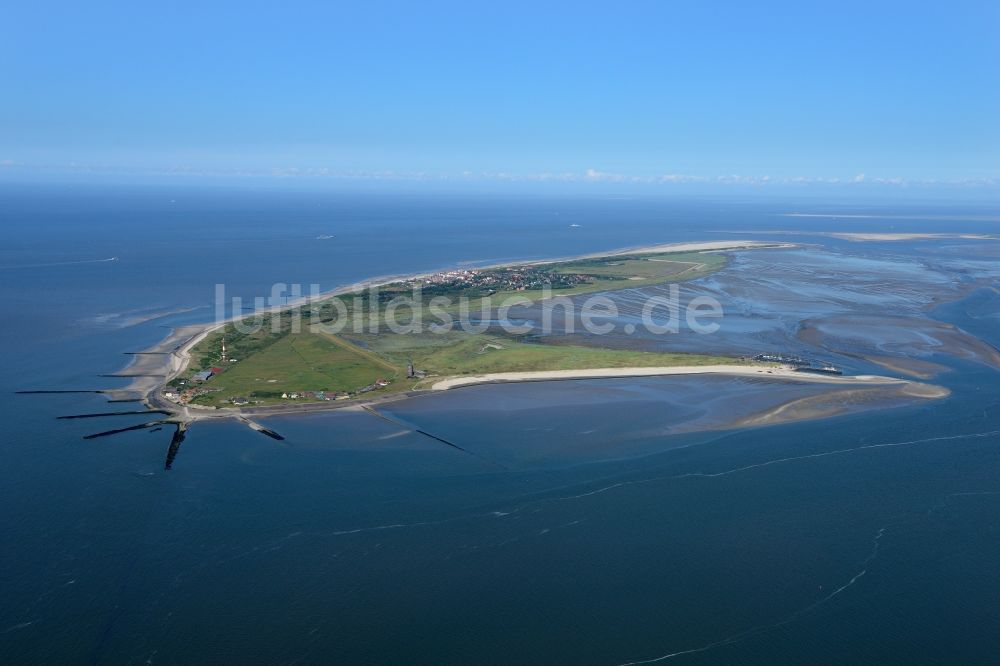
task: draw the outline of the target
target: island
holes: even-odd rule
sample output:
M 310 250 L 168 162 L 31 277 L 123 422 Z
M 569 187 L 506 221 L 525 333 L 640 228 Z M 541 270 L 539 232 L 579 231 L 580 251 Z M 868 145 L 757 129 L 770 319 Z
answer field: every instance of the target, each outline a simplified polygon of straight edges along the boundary
M 637 351 L 562 344 L 558 335 L 542 336 L 510 331 L 492 322 L 499 304 L 513 297 L 526 304 L 548 297 L 566 297 L 698 279 L 726 266 L 726 251 L 783 245 L 750 241 L 641 248 L 602 255 L 474 268 L 460 268 L 354 286 L 307 302 L 258 314 L 258 325 L 250 332 L 236 320 L 214 328 L 180 353 L 181 363 L 164 387 L 167 399 L 179 405 L 224 409 L 236 407 L 362 400 L 450 386 L 445 380 L 487 374 L 547 371 L 567 373 L 613 368 L 623 375 L 630 369 L 742 365 L 748 360 L 708 355 Z M 462 314 L 456 300 L 466 298 L 477 329 L 474 333 L 456 325 L 444 332 L 430 310 L 435 298 L 451 301 L 436 311 L 456 321 Z M 387 319 L 391 313 L 407 331 L 398 334 L 388 328 Z M 396 299 L 404 299 L 405 307 L 393 308 Z M 326 331 L 333 323 L 339 324 L 337 333 Z M 419 303 L 411 297 L 419 289 Z M 415 320 L 422 322 L 417 328 L 409 325 Z
M 204 325 L 179 327 L 158 345 L 133 355 L 132 364 L 118 375 L 132 378 L 128 387 L 102 391 L 119 400 L 139 399 L 162 418 L 127 429 L 172 425 L 177 427 L 167 458 L 168 469 L 190 424 L 204 419 L 236 419 L 264 434 L 281 440 L 281 435 L 253 420 L 258 417 L 342 409 L 364 409 L 384 419 L 378 404 L 483 384 L 680 375 L 718 376 L 807 385 L 828 384 L 828 390 L 783 402 L 757 414 L 734 415 L 723 427 L 757 426 L 836 415 L 854 409 L 944 397 L 948 390 L 908 379 L 870 375 L 846 376 L 835 368 L 797 358 L 763 354 L 726 355 L 624 348 L 603 344 L 601 336 L 592 336 L 583 344 L 578 336 L 562 335 L 558 330 L 542 335 L 523 330 L 496 304 L 514 301 L 522 305 L 539 305 L 631 289 L 646 297 L 673 284 L 701 279 L 725 268 L 735 252 L 794 248 L 793 244 L 744 240 L 660 245 L 579 256 L 372 279 Z M 463 326 L 442 327 L 445 320 L 461 321 Z M 117 430 L 88 436 L 113 435 Z

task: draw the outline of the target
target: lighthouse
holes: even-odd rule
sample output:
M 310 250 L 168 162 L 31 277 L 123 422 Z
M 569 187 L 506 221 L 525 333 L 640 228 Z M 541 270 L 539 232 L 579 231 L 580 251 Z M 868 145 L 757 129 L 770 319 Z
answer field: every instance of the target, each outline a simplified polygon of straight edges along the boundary
M 221 361 L 226 363 L 227 359 L 227 354 L 226 349 L 225 338 L 223 335 L 221 346 Z

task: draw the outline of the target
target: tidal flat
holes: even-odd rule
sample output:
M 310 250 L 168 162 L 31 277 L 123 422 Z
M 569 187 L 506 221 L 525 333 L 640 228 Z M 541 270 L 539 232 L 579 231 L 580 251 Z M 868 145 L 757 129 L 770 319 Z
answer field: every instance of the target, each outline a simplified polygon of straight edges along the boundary
M 934 358 L 962 358 L 1000 370 L 1000 354 L 995 347 L 953 323 L 935 318 L 935 307 L 962 299 L 978 289 L 988 289 L 1000 275 L 1000 241 L 986 239 L 954 240 L 939 248 L 933 240 L 862 243 L 826 241 L 820 246 L 813 237 L 811 246 L 733 254 L 726 268 L 700 280 L 681 285 L 681 299 L 710 296 L 721 303 L 725 314 L 715 332 L 707 336 L 683 327 L 674 335 L 650 336 L 636 325 L 636 334 L 623 334 L 624 325 L 639 323 L 645 300 L 663 291 L 656 287 L 621 291 L 608 295 L 617 304 L 619 326 L 599 340 L 582 332 L 577 321 L 573 332 L 559 341 L 569 344 L 596 344 L 616 348 L 720 354 L 782 353 L 827 360 L 853 374 L 894 370 L 912 377 L 928 379 L 944 369 Z M 524 308 L 515 314 L 527 318 L 540 316 L 537 308 Z

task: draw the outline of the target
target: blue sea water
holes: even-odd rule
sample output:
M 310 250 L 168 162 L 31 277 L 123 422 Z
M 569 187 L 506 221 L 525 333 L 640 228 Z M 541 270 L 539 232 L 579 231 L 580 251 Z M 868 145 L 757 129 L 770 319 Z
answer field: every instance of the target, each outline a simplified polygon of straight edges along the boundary
M 190 431 L 171 472 L 162 471 L 170 433 L 139 431 L 90 441 L 82 435 L 146 419 L 55 420 L 60 415 L 109 410 L 97 394 L 19 395 L 18 389 L 105 389 L 130 352 L 159 341 L 171 326 L 210 320 L 215 283 L 244 298 L 268 293 L 273 282 L 321 283 L 323 289 L 376 275 L 686 240 L 723 239 L 759 229 L 955 231 L 996 233 L 996 210 L 915 205 L 884 210 L 895 218 L 779 218 L 789 211 L 871 212 L 872 204 L 835 207 L 804 201 L 442 197 L 154 189 L 8 188 L 0 190 L 4 371 L 0 377 L 3 459 L 0 469 L 0 662 L 187 663 L 214 661 L 250 663 L 626 663 L 666 657 L 684 662 L 995 662 L 1000 649 L 1000 394 L 995 372 L 970 362 L 946 361 L 954 370 L 937 379 L 953 396 L 917 406 L 767 428 L 664 436 L 655 432 L 657 392 L 636 387 L 629 400 L 546 403 L 543 387 L 503 387 L 397 407 L 393 415 L 470 445 L 471 456 L 362 413 L 341 413 L 268 419 L 287 438 L 279 443 L 232 423 L 199 424 Z M 1000 297 L 986 288 L 933 314 L 1000 346 Z M 531 455 L 530 442 L 547 442 L 546 455 Z M 604 432 L 595 447 L 584 430 Z

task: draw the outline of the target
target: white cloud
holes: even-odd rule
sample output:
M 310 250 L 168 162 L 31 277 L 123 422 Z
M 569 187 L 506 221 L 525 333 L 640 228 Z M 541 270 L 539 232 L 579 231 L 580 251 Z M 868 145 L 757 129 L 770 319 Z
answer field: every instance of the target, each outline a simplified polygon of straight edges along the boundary
M 633 175 L 633 177 L 620 174 L 602 172 L 591 168 L 585 172 L 585 180 L 593 182 L 638 182 Z

